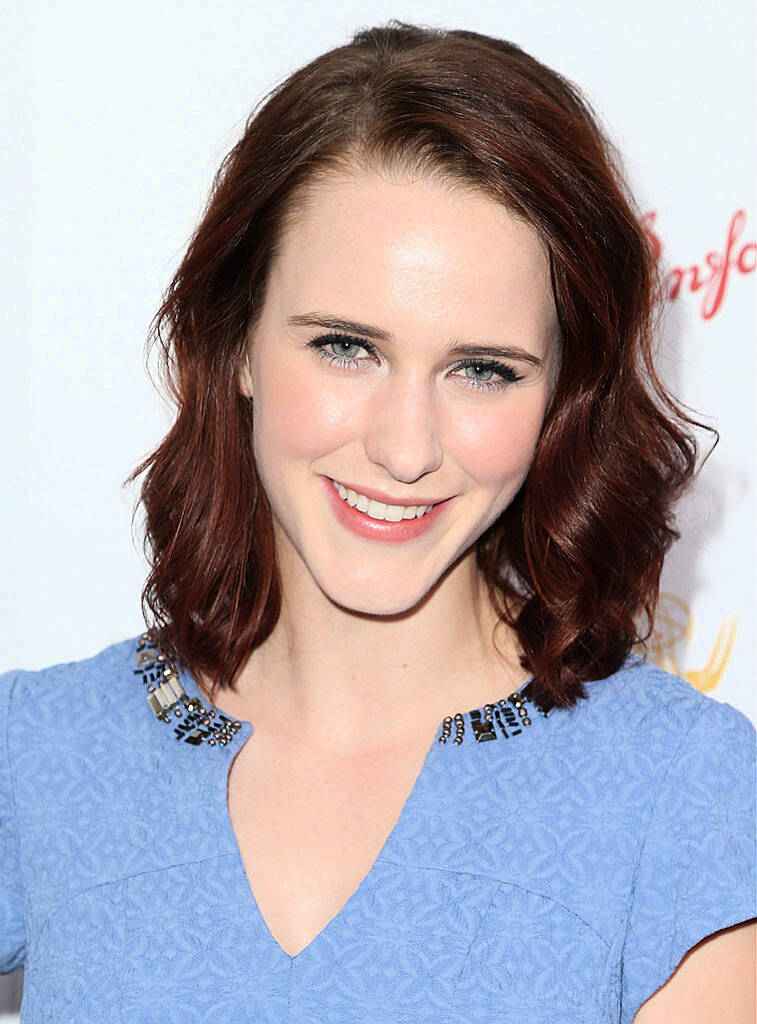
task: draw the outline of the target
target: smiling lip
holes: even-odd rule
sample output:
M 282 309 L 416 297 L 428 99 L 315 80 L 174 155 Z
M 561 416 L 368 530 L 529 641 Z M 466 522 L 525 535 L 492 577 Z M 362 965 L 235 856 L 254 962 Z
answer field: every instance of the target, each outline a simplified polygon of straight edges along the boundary
M 450 498 L 438 503 L 420 518 L 403 519 L 398 522 L 383 520 L 376 520 L 344 501 L 337 491 L 331 479 L 326 476 L 320 476 L 327 500 L 338 522 L 352 533 L 370 540 L 388 542 L 407 542 L 420 537 L 432 529 L 435 523 L 444 516 L 455 498 Z
M 370 488 L 360 487 L 353 485 L 342 480 L 334 480 L 334 478 L 329 478 L 342 485 L 345 489 L 354 491 L 358 494 L 362 494 L 369 499 L 389 505 L 411 506 L 434 505 L 441 503 L 444 499 L 434 499 L 423 497 L 417 497 L 402 499 L 396 499 L 378 490 Z

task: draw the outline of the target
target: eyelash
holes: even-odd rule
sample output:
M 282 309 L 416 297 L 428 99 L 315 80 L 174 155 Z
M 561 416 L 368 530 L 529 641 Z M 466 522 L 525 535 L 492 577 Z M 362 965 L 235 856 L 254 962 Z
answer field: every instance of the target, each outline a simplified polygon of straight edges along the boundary
M 325 346 L 334 343 L 346 343 L 364 348 L 371 355 L 377 355 L 377 349 L 368 341 L 342 333 L 335 332 L 325 335 L 319 336 L 308 343 L 308 347 L 314 348 L 320 357 L 331 363 L 342 367 L 359 366 L 362 361 L 358 361 L 353 357 L 340 356 L 326 351 Z M 498 382 L 489 382 L 476 381 L 472 378 L 462 377 L 472 388 L 480 390 L 500 390 L 522 379 L 510 365 L 480 358 L 469 357 L 457 364 L 456 368 L 476 367 L 485 370 L 492 370 L 500 378 Z

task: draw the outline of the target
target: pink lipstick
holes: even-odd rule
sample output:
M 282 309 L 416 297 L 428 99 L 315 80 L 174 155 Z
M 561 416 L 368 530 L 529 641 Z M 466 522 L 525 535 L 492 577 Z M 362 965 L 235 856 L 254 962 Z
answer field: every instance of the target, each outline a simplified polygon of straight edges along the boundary
M 436 504 L 420 518 L 406 519 L 395 522 L 374 519 L 359 510 L 350 506 L 338 493 L 331 479 L 325 476 L 320 476 L 328 500 L 339 522 L 344 526 L 360 536 L 381 541 L 398 542 L 411 540 L 419 537 L 428 532 L 440 518 L 454 498 L 448 498 Z

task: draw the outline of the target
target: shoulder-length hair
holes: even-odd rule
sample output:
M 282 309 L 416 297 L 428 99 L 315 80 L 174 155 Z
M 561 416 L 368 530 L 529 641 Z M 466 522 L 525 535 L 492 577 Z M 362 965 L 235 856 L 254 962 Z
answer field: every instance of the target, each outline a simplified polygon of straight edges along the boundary
M 348 44 L 329 50 L 291 75 L 262 100 L 215 176 L 207 206 L 150 327 L 150 342 L 161 345 L 161 368 L 177 405 L 176 421 L 160 444 L 128 477 L 124 486 L 147 469 L 141 489 L 150 572 L 142 593 L 142 610 L 150 630 L 192 674 L 212 680 L 211 701 L 219 688 L 232 687 L 249 656 L 274 630 L 281 603 L 271 513 L 253 458 L 251 404 L 239 391 L 239 366 L 263 305 L 267 276 L 284 228 L 308 186 L 333 169 L 358 166 L 420 171 L 481 190 L 530 224 L 546 245 L 561 337 L 561 369 L 528 476 L 515 499 L 477 541 L 477 562 L 500 620 L 515 629 L 537 701 L 570 707 L 586 695 L 582 682 L 607 677 L 651 634 L 664 555 L 676 538 L 671 508 L 695 473 L 698 451 L 691 420 L 659 380 L 652 362 L 653 337 L 665 299 L 662 280 L 616 152 L 580 89 L 512 43 L 469 31 L 428 28 L 394 21 L 357 32 Z

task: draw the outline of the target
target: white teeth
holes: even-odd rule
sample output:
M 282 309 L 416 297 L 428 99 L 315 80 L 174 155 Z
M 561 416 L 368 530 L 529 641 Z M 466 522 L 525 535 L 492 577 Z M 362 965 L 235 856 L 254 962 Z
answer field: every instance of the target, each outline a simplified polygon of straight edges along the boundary
M 352 507 L 356 507 L 372 519 L 398 522 L 404 519 L 420 518 L 435 506 L 431 505 L 410 506 L 390 505 L 369 499 L 365 496 L 345 487 L 337 482 L 332 480 L 335 488 L 342 498 Z

